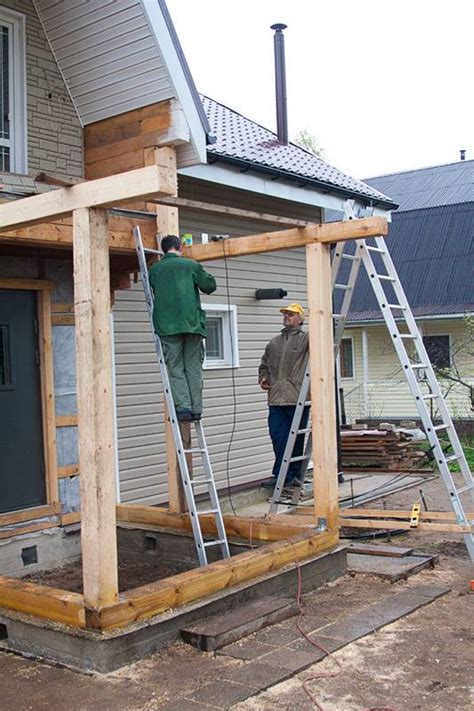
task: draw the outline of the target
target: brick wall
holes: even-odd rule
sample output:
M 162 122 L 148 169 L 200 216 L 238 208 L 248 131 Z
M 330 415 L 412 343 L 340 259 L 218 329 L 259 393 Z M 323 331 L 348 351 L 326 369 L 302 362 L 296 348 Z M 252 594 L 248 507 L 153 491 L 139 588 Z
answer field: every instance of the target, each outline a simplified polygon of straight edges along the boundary
M 0 7 L 6 7 L 26 15 L 26 52 L 27 98 L 28 162 L 28 173 L 35 173 L 39 170 L 56 173 L 62 176 L 83 177 L 83 145 L 82 128 L 78 117 L 31 0 L 0 0 Z

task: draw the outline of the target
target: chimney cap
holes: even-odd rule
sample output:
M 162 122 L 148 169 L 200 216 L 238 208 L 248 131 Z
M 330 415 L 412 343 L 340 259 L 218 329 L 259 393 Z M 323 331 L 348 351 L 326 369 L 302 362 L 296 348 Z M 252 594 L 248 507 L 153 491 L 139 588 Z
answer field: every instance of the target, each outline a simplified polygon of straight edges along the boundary
M 276 23 L 271 26 L 270 29 L 277 31 L 275 32 L 280 32 L 287 28 L 287 25 L 282 23 Z

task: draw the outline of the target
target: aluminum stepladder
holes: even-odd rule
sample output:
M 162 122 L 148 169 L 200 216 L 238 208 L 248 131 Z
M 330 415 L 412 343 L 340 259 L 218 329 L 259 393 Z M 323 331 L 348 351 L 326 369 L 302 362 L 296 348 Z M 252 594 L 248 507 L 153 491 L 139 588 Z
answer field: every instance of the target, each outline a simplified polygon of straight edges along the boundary
M 179 467 L 200 565 L 208 565 L 206 549 L 213 546 L 220 546 L 223 559 L 230 557 L 229 548 L 221 509 L 201 419 L 193 421 L 198 446 L 194 448 L 184 449 L 181 433 L 171 392 L 169 377 L 163 354 L 161 340 L 154 330 L 153 319 L 154 298 L 148 278 L 148 270 L 146 260 L 146 253 L 159 254 L 158 250 L 144 248 L 139 227 L 135 227 L 133 231 L 141 276 L 150 323 L 154 339 L 155 349 L 159 364 L 163 385 L 164 395 L 170 419 Z M 199 516 L 214 514 L 218 537 L 214 540 L 204 541 Z M 195 498 L 194 486 L 205 485 L 212 507 L 198 511 Z M 186 455 L 200 455 L 204 476 L 191 478 L 187 461 Z
M 300 462 L 300 470 L 298 478 L 298 484 L 289 503 L 294 506 L 298 503 L 306 474 L 312 457 L 312 430 L 310 424 L 302 429 L 301 424 L 305 408 L 311 408 L 311 402 L 307 399 L 310 386 L 310 368 L 308 360 L 305 370 L 302 383 L 298 397 L 288 439 L 284 452 L 280 469 L 270 502 L 269 514 L 275 514 L 281 501 L 281 497 L 289 467 L 294 462 Z M 342 293 L 342 302 L 340 312 L 332 315 L 335 322 L 334 339 L 334 356 L 337 358 L 354 289 L 361 263 L 361 257 L 356 250 L 355 254 L 348 254 L 344 252 L 345 242 L 336 243 L 331 265 L 331 279 L 333 291 Z M 302 455 L 293 456 L 294 447 L 299 436 L 306 437 Z M 346 281 L 340 279 L 341 266 L 345 262 L 349 264 L 349 270 Z
M 340 314 L 333 314 L 336 321 L 334 347 L 337 356 L 360 264 L 364 266 L 386 324 L 420 417 L 458 524 L 468 528 L 463 535 L 470 557 L 474 562 L 474 535 L 471 528 L 474 522 L 468 520 L 466 512 L 467 493 L 474 502 L 474 480 L 468 464 L 417 325 L 383 237 L 377 237 L 370 240 L 356 240 L 354 253 L 345 255 L 345 243 L 337 243 L 332 265 L 332 287 L 343 289 L 345 293 Z M 303 457 L 291 459 L 291 454 L 298 434 L 306 432 L 307 428 L 299 430 L 304 405 L 309 387 L 309 371 L 304 378 L 282 464 L 270 508 L 270 513 L 275 513 L 290 462 L 301 458 L 300 485 L 307 470 L 312 450 L 310 433 Z M 344 256 L 353 261 L 346 284 L 337 284 L 336 279 Z M 435 425 L 428 406 L 429 401 L 435 402 L 441 424 Z M 448 438 L 452 453 L 447 456 L 438 436 L 443 431 Z M 456 461 L 460 469 L 459 473 L 452 473 L 448 465 Z M 429 392 L 424 392 L 418 374 L 423 374 Z M 301 490 L 297 487 L 291 503 L 297 503 Z M 406 344 L 412 344 L 411 353 L 407 348 Z M 379 266 L 380 272 L 376 267 L 374 256 Z M 275 491 L 280 483 L 280 492 Z M 386 291 L 391 288 L 391 294 Z

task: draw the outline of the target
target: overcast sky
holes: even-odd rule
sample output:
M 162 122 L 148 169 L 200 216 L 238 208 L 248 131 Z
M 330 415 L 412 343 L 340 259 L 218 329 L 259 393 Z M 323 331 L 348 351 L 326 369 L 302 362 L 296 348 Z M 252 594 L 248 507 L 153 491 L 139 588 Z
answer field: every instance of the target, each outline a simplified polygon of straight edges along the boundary
M 467 149 L 467 159 L 474 159 L 474 83 L 473 78 L 474 0 L 462 0 L 288 0 L 166 0 L 198 90 L 272 130 L 276 130 L 272 23 L 281 22 L 288 25 L 285 35 L 289 128 L 290 139 L 306 128 L 326 151 L 330 163 L 358 178 L 458 161 L 460 148 Z

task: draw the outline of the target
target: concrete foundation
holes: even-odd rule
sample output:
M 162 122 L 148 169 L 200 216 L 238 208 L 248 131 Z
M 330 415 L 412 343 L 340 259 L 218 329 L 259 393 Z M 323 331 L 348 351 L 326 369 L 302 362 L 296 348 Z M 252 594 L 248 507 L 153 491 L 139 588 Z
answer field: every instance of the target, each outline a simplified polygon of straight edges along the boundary
M 46 570 L 80 560 L 80 533 L 76 526 L 68 530 L 63 528 L 55 527 L 38 532 L 5 539 L 0 541 L 0 575 L 10 577 L 20 577 L 28 574 Z
M 280 571 L 269 573 L 252 581 L 244 583 L 232 589 L 213 594 L 203 600 L 171 610 L 144 621 L 106 633 L 75 629 L 67 626 L 48 622 L 10 611 L 0 610 L 0 646 L 13 651 L 46 659 L 85 672 L 108 672 L 141 658 L 180 638 L 180 630 L 209 616 L 225 612 L 236 605 L 266 595 L 296 597 L 298 586 L 298 573 L 296 565 L 292 564 Z M 194 540 L 188 536 L 167 534 L 172 540 L 166 540 L 156 531 L 119 529 L 119 547 L 136 557 L 161 556 L 178 571 L 195 567 Z M 346 572 L 346 546 L 339 546 L 332 550 L 301 562 L 299 566 L 302 580 L 303 592 L 314 590 L 329 581 L 334 580 Z M 242 548 L 238 547 L 232 553 L 242 552 Z M 156 536 L 156 546 L 151 545 Z

